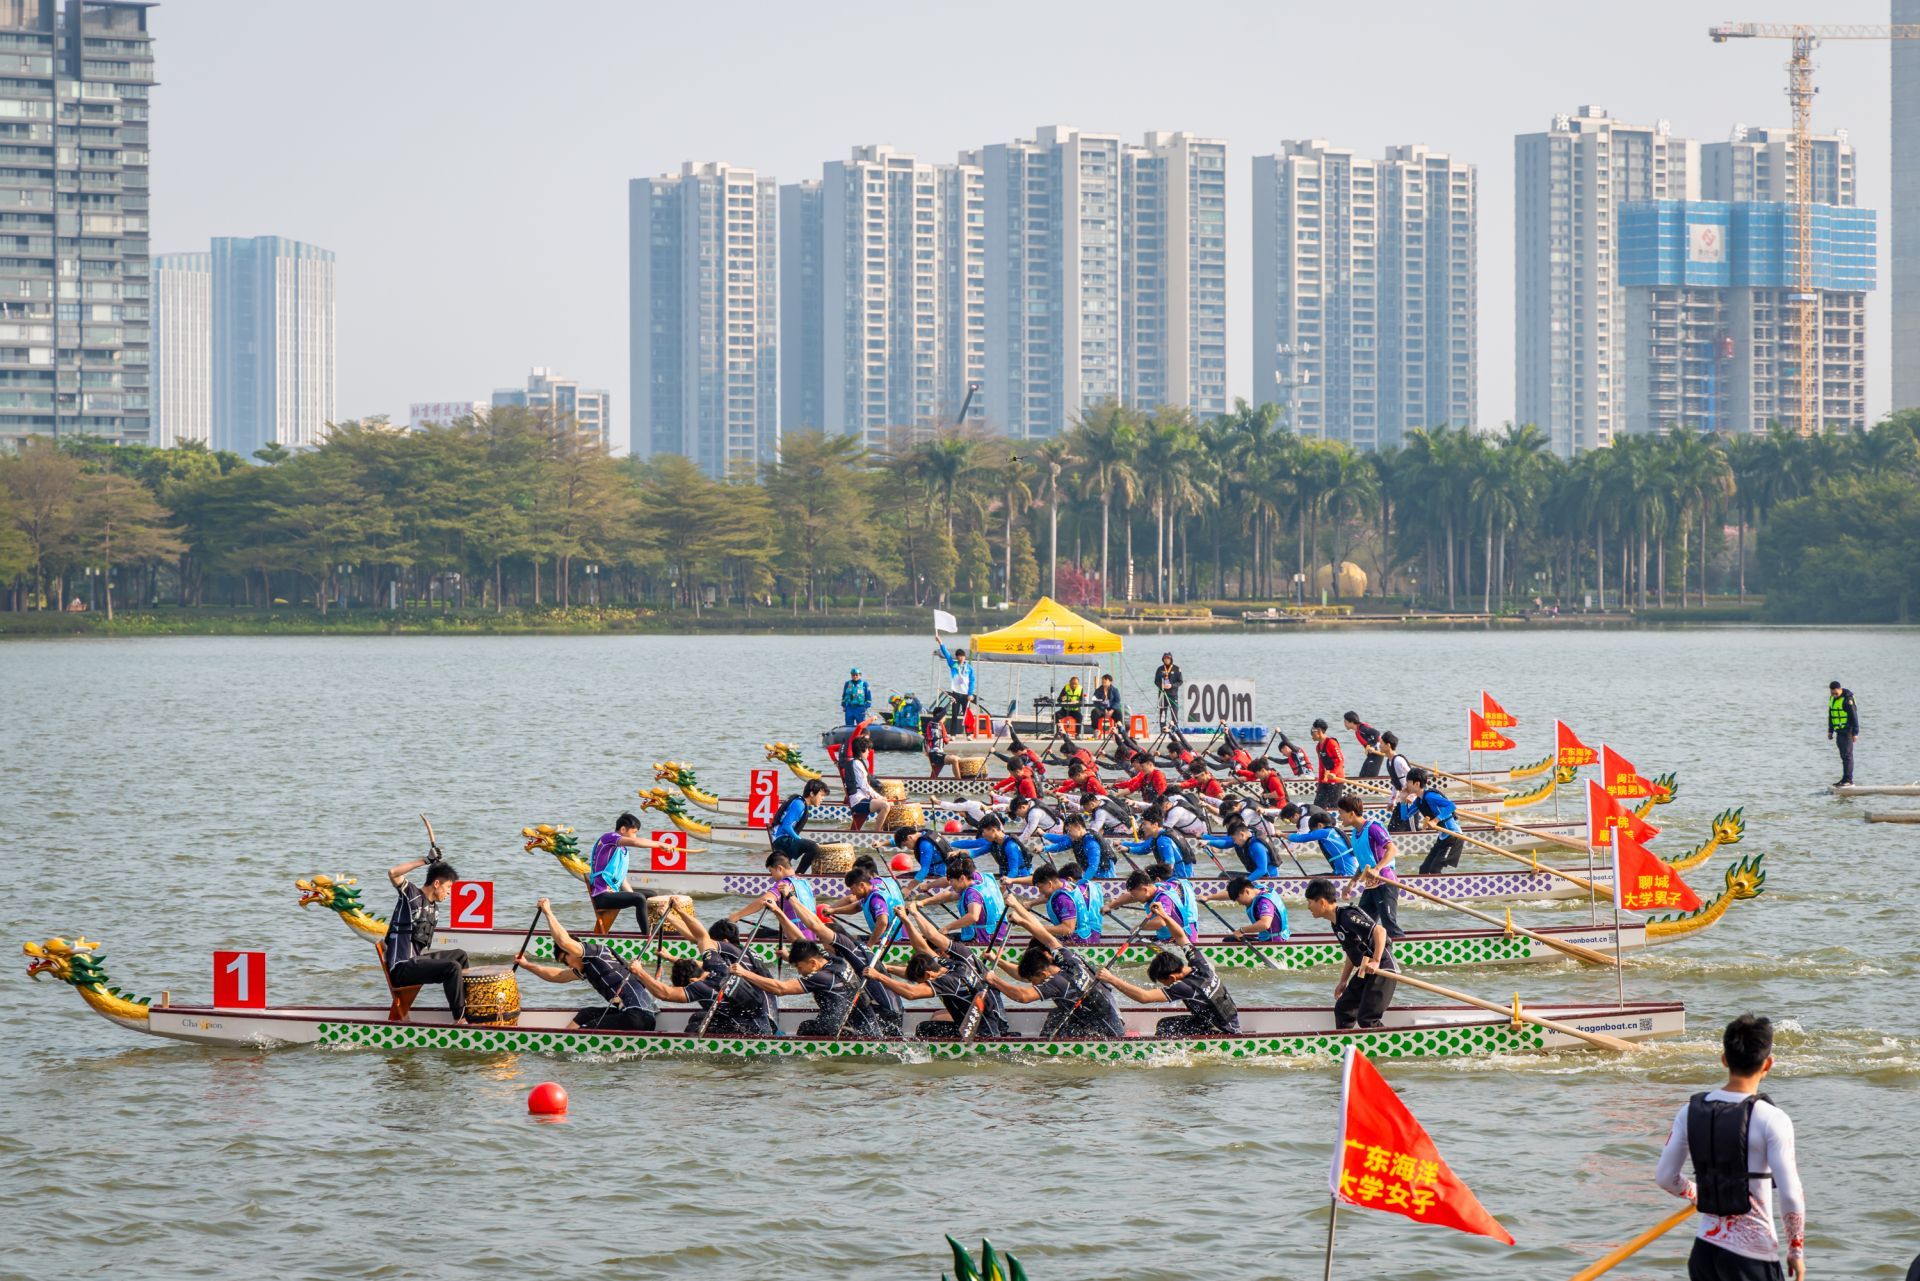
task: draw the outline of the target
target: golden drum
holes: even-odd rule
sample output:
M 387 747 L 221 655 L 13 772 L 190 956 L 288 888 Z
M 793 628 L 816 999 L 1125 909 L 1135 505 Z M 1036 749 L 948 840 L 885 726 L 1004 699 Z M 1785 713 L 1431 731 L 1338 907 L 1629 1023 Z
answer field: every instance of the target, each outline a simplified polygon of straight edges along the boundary
M 918 802 L 897 801 L 889 809 L 885 824 L 887 830 L 897 830 L 903 828 L 916 828 L 922 826 L 925 821 L 924 807 Z
M 516 1025 L 520 1011 L 516 978 L 510 967 L 492 966 L 469 969 L 463 975 L 463 987 L 467 1019 L 474 1024 Z
M 955 757 L 951 760 L 956 778 L 982 778 L 986 772 L 986 757 Z
M 907 793 L 904 783 L 896 779 L 887 779 L 878 782 L 879 793 L 884 798 L 891 801 L 896 801 L 904 799 Z
M 809 875 L 843 875 L 852 869 L 855 856 L 855 847 L 850 844 L 823 844 L 809 871 Z

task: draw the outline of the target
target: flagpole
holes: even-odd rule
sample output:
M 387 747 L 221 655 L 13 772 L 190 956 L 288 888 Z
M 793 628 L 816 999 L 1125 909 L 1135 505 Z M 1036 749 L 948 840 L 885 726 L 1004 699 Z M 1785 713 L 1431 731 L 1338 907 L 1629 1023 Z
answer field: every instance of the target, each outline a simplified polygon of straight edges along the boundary
M 1619 844 L 1622 834 L 1619 828 L 1613 830 L 1613 904 L 1614 912 L 1616 989 L 1617 1005 L 1624 1006 L 1624 969 L 1623 965 L 1624 951 L 1620 934 L 1620 904 L 1622 893 L 1622 873 L 1620 865 Z
M 1323 1274 L 1323 1281 L 1331 1281 L 1334 1252 L 1338 1205 L 1339 1201 L 1337 1195 L 1330 1195 L 1330 1207 Z

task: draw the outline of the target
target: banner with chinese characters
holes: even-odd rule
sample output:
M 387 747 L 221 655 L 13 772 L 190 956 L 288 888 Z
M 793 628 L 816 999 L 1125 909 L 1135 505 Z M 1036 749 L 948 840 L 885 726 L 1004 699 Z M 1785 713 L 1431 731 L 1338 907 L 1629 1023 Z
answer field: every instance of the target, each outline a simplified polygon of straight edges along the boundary
M 1563 722 L 1556 720 L 1556 766 L 1561 769 L 1570 769 L 1590 766 L 1596 763 L 1598 756 L 1597 751 L 1583 743 L 1570 727 Z
M 1513 750 L 1516 745 L 1515 741 L 1491 727 L 1478 711 L 1469 710 L 1469 752 L 1497 752 Z
M 1698 911 L 1703 903 L 1674 869 L 1630 837 L 1623 834 L 1615 842 L 1615 904 L 1623 911 L 1643 912 L 1653 910 Z
M 1517 719 L 1505 710 L 1487 691 L 1483 690 L 1481 713 L 1487 725 L 1497 729 L 1513 728 L 1518 725 Z
M 1617 799 L 1635 800 L 1649 798 L 1652 794 L 1651 785 L 1639 774 L 1633 764 L 1609 746 L 1603 743 L 1601 749 L 1602 777 L 1604 787 L 1608 795 Z
M 1338 1201 L 1494 1238 L 1512 1246 L 1514 1240 L 1442 1159 L 1430 1137 L 1367 1058 L 1349 1046 L 1344 1057 L 1340 1119 L 1331 1172 L 1331 1191 Z
M 1589 779 L 1587 785 L 1589 845 L 1610 849 L 1614 831 L 1623 831 L 1630 839 L 1644 844 L 1658 835 L 1660 829 L 1647 822 L 1607 794 L 1599 781 Z

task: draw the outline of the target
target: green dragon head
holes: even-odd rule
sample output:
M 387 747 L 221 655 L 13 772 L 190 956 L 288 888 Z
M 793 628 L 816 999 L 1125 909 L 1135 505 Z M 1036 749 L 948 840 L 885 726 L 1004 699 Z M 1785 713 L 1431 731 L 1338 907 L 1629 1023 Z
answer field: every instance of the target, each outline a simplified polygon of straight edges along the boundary
M 26 942 L 22 951 L 31 958 L 27 970 L 29 977 L 36 979 L 44 972 L 76 987 L 97 987 L 105 990 L 107 982 L 103 956 L 94 954 L 100 945 L 80 937 L 71 943 L 56 936 L 41 943 Z
M 668 792 L 663 788 L 655 787 L 647 789 L 642 789 L 637 793 L 641 801 L 641 809 L 658 811 L 672 818 L 691 818 L 683 799 Z
M 1726 809 L 1714 817 L 1711 826 L 1712 836 L 1720 846 L 1740 843 L 1744 835 L 1744 807 Z
M 554 854 L 558 858 L 564 859 L 578 856 L 578 843 L 572 828 L 550 824 L 541 824 L 523 828 L 521 834 L 525 840 L 523 848 L 529 852 L 538 849 Z
M 976 1265 L 963 1245 L 949 1235 L 945 1238 L 950 1246 L 953 1258 L 953 1281 L 1028 1281 L 1023 1266 L 1011 1255 L 1001 1256 L 987 1239 L 983 1238 L 980 1262 Z M 943 1272 L 943 1281 L 949 1280 Z
M 696 772 L 690 767 L 678 762 L 669 761 L 654 763 L 655 777 L 656 782 L 664 782 L 676 787 L 687 788 L 699 788 Z
M 1763 866 L 1765 854 L 1761 853 L 1741 860 L 1728 868 L 1724 876 L 1725 892 L 1734 899 L 1743 900 L 1755 898 L 1764 892 L 1767 876 Z
M 319 903 L 343 915 L 364 912 L 354 878 L 344 876 L 337 878 L 321 874 L 296 881 L 296 887 L 300 892 L 299 906 L 303 906 Z

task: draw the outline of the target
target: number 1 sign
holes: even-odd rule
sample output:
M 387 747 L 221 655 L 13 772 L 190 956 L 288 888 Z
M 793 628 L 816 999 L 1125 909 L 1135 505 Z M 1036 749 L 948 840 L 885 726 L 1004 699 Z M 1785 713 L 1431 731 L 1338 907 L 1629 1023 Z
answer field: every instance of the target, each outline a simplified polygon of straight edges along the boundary
M 213 1002 L 216 1007 L 235 1008 L 264 1008 L 266 1004 L 266 953 L 262 951 L 216 951 L 213 957 L 214 965 Z

